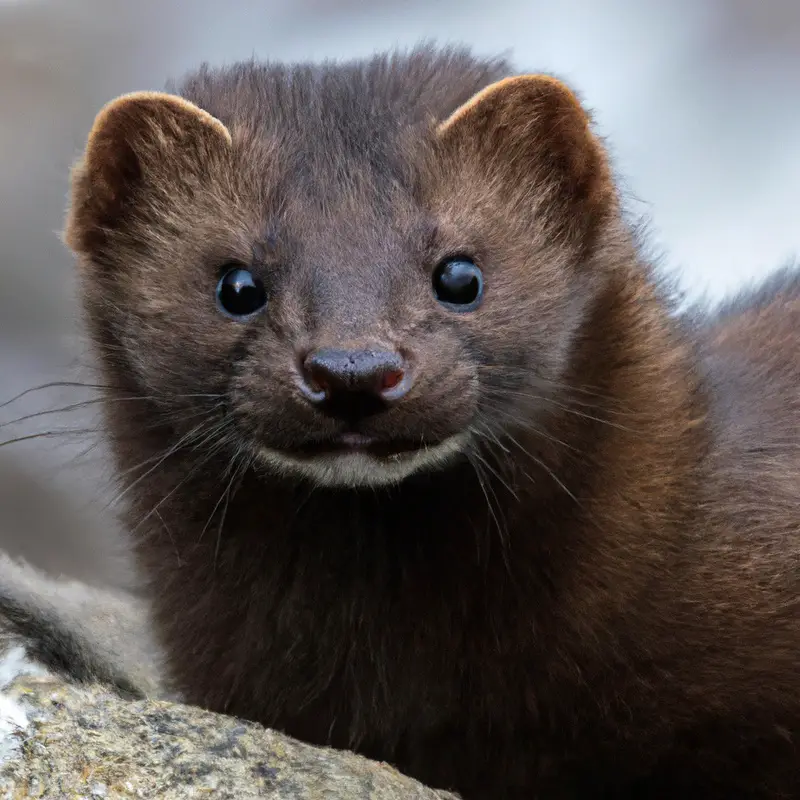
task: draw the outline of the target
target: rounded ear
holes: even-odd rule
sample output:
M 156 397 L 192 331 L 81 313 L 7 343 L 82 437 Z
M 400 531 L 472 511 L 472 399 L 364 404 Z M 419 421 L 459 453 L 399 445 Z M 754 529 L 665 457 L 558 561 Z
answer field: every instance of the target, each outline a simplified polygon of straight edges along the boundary
M 525 75 L 503 79 L 483 89 L 438 125 L 437 134 L 442 148 L 461 164 L 473 162 L 491 183 L 498 183 L 510 192 L 525 191 L 534 181 L 538 191 L 544 191 L 546 200 L 578 204 L 588 211 L 602 211 L 613 205 L 616 194 L 604 149 L 590 128 L 590 118 L 573 92 L 557 79 L 544 75 Z
M 197 174 L 208 160 L 231 146 L 231 134 L 222 122 L 197 106 L 177 96 L 159 92 L 137 92 L 119 97 L 108 104 L 99 112 L 91 129 L 83 157 L 73 169 L 69 211 L 65 231 L 65 241 L 76 252 L 88 252 L 112 230 L 119 226 L 137 191 L 148 186 L 157 187 L 181 175 Z

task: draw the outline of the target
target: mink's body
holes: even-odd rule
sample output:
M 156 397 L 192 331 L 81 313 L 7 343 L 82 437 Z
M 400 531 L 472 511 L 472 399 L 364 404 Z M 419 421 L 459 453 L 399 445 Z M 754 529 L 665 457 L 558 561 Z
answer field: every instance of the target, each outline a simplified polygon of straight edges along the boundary
M 800 788 L 800 276 L 790 270 L 716 315 L 676 314 L 626 227 L 603 151 L 574 96 L 550 78 L 503 79 L 510 68 L 459 52 L 423 50 L 362 63 L 291 68 L 250 65 L 196 75 L 176 90 L 183 98 L 144 94 L 118 100 L 100 115 L 75 179 L 67 239 L 81 257 L 87 321 L 111 387 L 106 415 L 120 470 L 137 478 L 130 492 L 129 525 L 154 588 L 157 624 L 177 687 L 194 703 L 263 722 L 308 741 L 355 749 L 467 799 L 544 797 L 793 797 Z M 399 354 L 380 396 L 412 376 L 379 410 L 319 413 L 316 397 L 334 390 L 303 376 L 309 357 L 343 351 Z M 466 313 L 436 303 L 429 281 L 436 264 L 458 257 L 481 266 L 486 294 Z M 266 310 L 237 321 L 214 306 L 214 285 L 231 262 L 264 279 Z M 388 455 L 325 449 L 350 428 L 395 451 Z M 120 393 L 153 398 L 135 405 L 113 402 Z

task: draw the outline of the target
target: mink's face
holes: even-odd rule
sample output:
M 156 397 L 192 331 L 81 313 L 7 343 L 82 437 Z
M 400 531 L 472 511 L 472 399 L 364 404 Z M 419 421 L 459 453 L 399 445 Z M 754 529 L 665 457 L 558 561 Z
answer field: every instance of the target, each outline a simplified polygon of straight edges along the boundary
M 487 436 L 497 440 L 537 412 L 537 404 L 557 392 L 573 336 L 590 293 L 591 279 L 580 266 L 581 244 L 564 225 L 552 223 L 543 200 L 487 178 L 485 158 L 429 124 L 386 133 L 379 144 L 349 143 L 346 131 L 294 141 L 257 134 L 251 127 L 226 120 L 227 129 L 174 102 L 163 128 L 188 125 L 182 114 L 195 113 L 196 158 L 188 167 L 161 154 L 153 183 L 144 185 L 141 149 L 133 162 L 114 168 L 140 181 L 117 222 L 83 233 L 81 251 L 93 250 L 83 277 L 90 324 L 115 340 L 105 351 L 141 395 L 157 396 L 159 409 L 169 411 L 176 440 L 190 432 L 196 419 L 213 412 L 227 427 L 226 447 L 248 453 L 266 469 L 334 486 L 386 485 L 476 454 Z M 77 240 L 81 209 L 73 206 L 71 240 Z

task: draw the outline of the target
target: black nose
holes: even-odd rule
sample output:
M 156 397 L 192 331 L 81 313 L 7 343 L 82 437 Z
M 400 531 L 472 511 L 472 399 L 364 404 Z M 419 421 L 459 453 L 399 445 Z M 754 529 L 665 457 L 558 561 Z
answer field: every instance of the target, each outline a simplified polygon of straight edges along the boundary
M 313 403 L 332 415 L 350 419 L 356 419 L 380 412 L 407 394 L 410 387 L 410 377 L 405 360 L 399 353 L 389 351 L 324 349 L 313 352 L 306 357 L 303 363 L 304 393 Z

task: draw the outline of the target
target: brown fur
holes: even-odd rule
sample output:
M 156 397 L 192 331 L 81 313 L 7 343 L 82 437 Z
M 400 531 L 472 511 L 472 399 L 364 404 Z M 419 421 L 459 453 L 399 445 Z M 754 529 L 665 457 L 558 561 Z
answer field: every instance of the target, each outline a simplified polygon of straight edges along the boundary
M 508 65 L 478 61 L 464 52 L 419 49 L 409 54 L 319 66 L 241 65 L 217 72 L 204 69 L 176 90 L 187 102 L 156 96 L 124 98 L 103 111 L 76 171 L 66 238 L 80 256 L 87 321 L 110 385 L 106 414 L 119 466 L 131 483 L 129 525 L 154 588 L 158 624 L 177 684 L 192 702 L 263 722 L 310 741 L 353 748 L 466 798 L 599 797 L 793 797 L 798 795 L 800 696 L 800 277 L 790 271 L 718 313 L 678 314 L 641 255 L 624 220 L 603 149 L 575 95 L 550 77 L 509 77 Z M 255 458 L 256 443 L 281 451 L 332 435 L 338 425 L 300 399 L 294 381 L 296 353 L 320 346 L 400 348 L 413 363 L 415 386 L 403 402 L 363 423 L 376 438 L 411 437 L 434 443 L 464 430 L 472 433 L 466 452 L 389 488 L 335 489 L 273 472 Z M 434 302 L 429 275 L 442 257 L 467 253 L 484 269 L 485 303 L 472 314 L 454 314 Z M 264 276 L 270 298 L 266 313 L 243 324 L 224 318 L 214 307 L 214 288 L 222 265 L 238 260 Z M 151 398 L 136 404 L 114 402 L 119 393 Z M 183 438 L 205 419 L 205 439 Z

